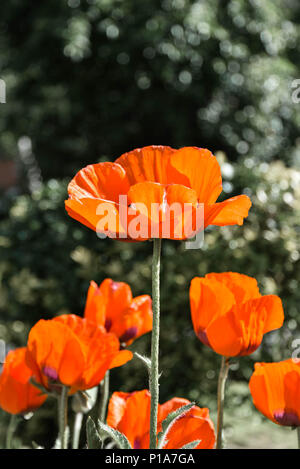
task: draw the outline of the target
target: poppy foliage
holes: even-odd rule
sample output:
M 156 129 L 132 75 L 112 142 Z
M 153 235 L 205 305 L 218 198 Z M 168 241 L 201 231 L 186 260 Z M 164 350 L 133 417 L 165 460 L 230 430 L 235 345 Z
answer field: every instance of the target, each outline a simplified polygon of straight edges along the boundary
M 200 228 L 204 229 L 207 225 L 241 225 L 251 205 L 250 199 L 245 195 L 240 195 L 221 202 L 216 202 L 222 190 L 222 180 L 220 167 L 217 160 L 209 150 L 195 147 L 185 147 L 177 150 L 167 146 L 158 146 L 152 145 L 125 153 L 114 162 L 106 162 L 89 165 L 78 172 L 68 186 L 69 197 L 64 204 L 70 216 L 100 234 L 122 240 L 141 241 L 151 238 L 185 239 L 193 236 Z
M 151 396 L 148 390 L 143 390 L 130 393 L 120 392 L 115 392 L 110 399 L 108 409 L 107 424 L 125 435 L 134 449 L 149 449 L 150 409 Z M 193 441 L 201 440 L 196 449 L 213 449 L 215 442 L 215 434 L 213 424 L 209 417 L 209 412 L 207 408 L 201 408 L 194 406 L 185 414 L 176 420 L 167 433 L 164 449 L 178 449 Z M 191 402 L 182 398 L 174 398 L 158 406 L 158 413 L 157 432 L 159 433 L 162 429 L 162 422 L 170 413 L 181 407 Z
M 289 359 L 284 361 L 272 363 L 256 363 L 254 372 L 251 377 L 249 384 L 250 391 L 253 399 L 253 403 L 260 412 L 273 422 L 285 426 L 296 427 L 300 426 L 300 360 Z
M 224 273 L 211 273 L 203 277 L 196 277 L 192 280 L 190 288 L 190 302 L 192 321 L 196 335 L 204 344 L 211 347 L 217 353 L 229 357 L 247 355 L 251 354 L 259 347 L 265 333 L 281 327 L 284 319 L 284 315 L 281 300 L 277 295 L 268 295 L 262 296 L 259 291 L 256 280 L 254 278 L 238 273 L 226 272 Z
M 56 390 L 62 385 L 70 387 L 70 393 L 91 388 L 99 384 L 108 370 L 122 365 L 132 358 L 132 353 L 127 350 L 120 350 L 120 343 L 115 334 L 107 333 L 105 329 L 88 320 L 75 315 L 62 315 L 50 320 L 40 320 L 31 330 L 28 338 L 26 359 L 36 381 L 50 391 Z
M 0 376 L 0 407 L 7 412 L 11 414 L 24 414 L 33 411 L 42 405 L 47 398 L 47 394 L 42 394 L 40 390 L 35 387 L 30 381 L 33 375 L 32 371 L 27 365 L 25 360 L 26 352 L 26 348 L 22 347 L 11 351 L 7 354 L 1 375 Z
M 130 345 L 135 339 L 152 330 L 152 301 L 150 295 L 143 295 L 133 298 L 130 286 L 126 283 L 122 282 L 116 282 L 108 278 L 103 281 L 99 287 L 94 281 L 90 281 L 90 286 L 88 291 L 84 315 L 88 319 L 100 325 L 105 327 L 106 331 L 114 333 L 119 339 L 122 344 Z

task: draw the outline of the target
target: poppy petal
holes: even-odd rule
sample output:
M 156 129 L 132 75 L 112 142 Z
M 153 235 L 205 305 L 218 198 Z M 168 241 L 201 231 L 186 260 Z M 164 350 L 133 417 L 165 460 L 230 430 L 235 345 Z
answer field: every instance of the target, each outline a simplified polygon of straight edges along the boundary
M 244 220 L 248 215 L 249 210 L 252 204 L 250 198 L 246 195 L 238 195 L 240 196 L 233 197 L 222 202 L 215 204 L 215 208 L 221 209 L 216 215 L 210 222 L 210 224 L 215 225 L 221 226 L 230 225 L 236 225 L 234 224 L 242 225 Z
M 104 234 L 109 237 L 118 239 L 121 238 L 126 239 L 128 235 L 127 231 L 126 220 L 129 224 L 130 219 L 126 205 L 122 206 L 118 205 L 113 202 L 102 199 L 90 198 L 82 198 L 80 199 L 69 199 L 65 201 L 65 207 L 69 215 L 86 226 L 100 234 Z
M 300 408 L 298 396 L 300 395 L 300 370 L 294 370 L 287 373 L 284 378 L 284 393 L 285 407 L 282 414 L 277 415 L 275 410 L 274 415 L 276 420 L 285 425 L 292 426 L 300 426 Z M 279 415 L 281 418 L 281 422 L 279 419 Z
M 177 151 L 167 146 L 152 145 L 134 150 L 126 153 L 119 157 L 115 162 L 124 168 L 129 181 L 131 185 L 146 181 L 164 184 L 168 184 L 168 165 L 170 156 Z
M 76 335 L 76 337 L 80 340 L 82 352 L 85 358 L 85 363 L 84 370 L 79 381 L 78 379 L 75 385 L 80 389 L 88 389 L 98 384 L 104 377 L 107 370 L 114 367 L 123 365 L 132 358 L 132 353 L 128 351 L 119 352 L 120 344 L 115 334 L 107 333 L 104 327 L 99 326 L 88 320 L 75 315 L 63 315 L 56 317 L 53 321 L 61 322 L 69 326 Z
M 118 426 L 118 430 L 126 435 L 132 446 L 134 448 L 144 449 L 149 448 L 149 439 L 150 417 L 150 408 L 151 398 L 148 390 L 133 392 L 126 402 L 126 407 L 122 418 Z M 145 439 L 146 434 L 149 436 Z M 148 438 L 148 444 L 146 443 Z
M 28 351 L 32 358 L 37 364 L 42 373 L 45 367 L 56 371 L 60 382 L 68 386 L 72 386 L 80 377 L 84 370 L 84 364 L 85 362 L 80 343 L 73 331 L 67 326 L 57 321 L 49 320 L 41 320 L 30 330 L 27 347 Z M 55 342 L 55 348 L 52 346 Z
M 99 289 L 104 307 L 106 320 L 110 320 L 112 324 L 112 322 L 117 321 L 121 317 L 123 312 L 130 306 L 132 299 L 132 294 L 130 286 L 124 282 L 116 282 L 109 278 L 107 278 L 100 285 Z
M 119 423 L 122 419 L 126 408 L 126 400 L 130 397 L 132 393 L 118 392 L 114 392 L 111 397 L 108 406 L 107 421 L 107 425 L 115 429 L 116 429 Z
M 28 366 L 26 362 L 26 348 L 22 347 L 11 351 L 7 354 L 0 378 L 0 407 L 7 412 L 13 414 L 21 414 L 32 411 L 41 406 L 47 398 L 47 395 L 41 393 L 41 391 L 31 384 L 30 380 L 32 377 L 32 371 Z
M 279 328 L 283 325 L 284 319 L 284 313 L 281 299 L 275 295 L 265 295 L 260 298 L 257 302 L 258 304 L 258 308 L 263 308 L 267 311 L 267 315 L 264 328 L 264 333 L 266 333 Z
M 204 278 L 196 277 L 191 281 L 190 290 L 190 302 L 192 321 L 196 335 L 202 340 L 201 332 L 205 332 L 206 329 L 215 316 L 218 316 L 223 314 L 231 309 L 235 302 L 234 296 L 228 288 L 223 283 L 219 282 L 213 278 Z
M 257 283 L 256 279 L 243 274 L 238 273 L 234 272 L 226 272 L 222 273 L 210 273 L 205 275 L 205 278 L 209 280 L 212 279 L 218 281 L 227 286 L 234 296 L 235 300 L 237 304 L 243 303 L 251 299 L 257 298 L 261 297 Z
M 183 398 L 179 398 L 175 397 L 167 401 L 163 404 L 160 405 L 158 411 L 158 422 L 160 423 L 172 412 L 173 412 L 181 407 L 190 404 L 189 400 Z
M 212 449 L 215 444 L 215 434 L 213 425 L 210 419 L 199 417 L 195 415 L 194 416 L 192 411 L 177 420 L 166 435 L 167 443 L 164 447 L 164 449 L 178 449 L 193 441 L 200 440 L 200 442 L 195 449 Z
M 213 350 L 217 353 L 221 355 L 229 357 L 232 356 L 236 356 L 240 354 L 243 348 L 243 334 L 239 322 L 237 322 L 233 309 L 230 312 L 221 316 L 216 316 L 214 320 L 209 324 L 206 330 L 207 340 Z
M 278 424 L 285 424 L 282 419 L 286 410 L 291 414 L 300 417 L 299 394 L 300 364 L 291 359 L 275 363 L 255 363 L 255 370 L 250 379 L 249 386 L 254 405 L 261 413 L 274 422 Z M 295 372 L 298 376 L 295 380 Z
M 152 330 L 152 319 L 153 315 L 152 310 L 152 301 L 150 295 L 141 295 L 141 296 L 134 298 L 127 310 L 125 310 L 119 320 L 113 322 L 111 331 L 115 333 L 119 338 L 121 343 L 126 343 L 127 346 L 131 344 L 133 340 Z
M 215 318 L 207 329 L 207 336 L 212 348 L 218 353 L 225 356 L 248 355 L 254 352 L 262 342 L 267 315 L 266 309 L 260 303 L 261 298 L 250 300 L 243 304 L 239 305 L 234 305 L 230 311 L 221 317 Z
M 105 308 L 105 303 L 103 300 L 103 296 L 100 291 L 100 289 L 95 281 L 91 281 L 88 291 L 87 296 L 84 313 L 84 317 L 94 322 L 98 325 L 105 326 L 105 317 L 106 313 Z
M 113 359 L 111 362 L 109 367 L 110 369 L 121 366 L 129 361 L 133 358 L 133 355 L 131 351 L 127 350 L 121 350 Z
M 182 184 L 195 190 L 198 198 L 198 202 L 208 204 L 213 204 L 217 199 L 222 190 L 222 180 L 220 167 L 218 161 L 209 150 L 195 147 L 185 147 L 176 151 L 170 158 L 170 178 L 173 183 Z
M 164 200 L 165 186 L 158 183 L 150 182 L 141 182 L 143 183 L 138 183 L 132 186 L 131 187 L 128 193 L 128 201 L 132 208 L 135 208 L 140 214 L 144 216 L 147 221 L 151 220 L 155 223 L 159 223 L 160 219 L 160 208 Z M 149 235 L 150 237 L 150 230 Z
M 187 187 L 176 184 L 163 185 L 158 183 L 148 182 L 142 182 L 131 187 L 128 193 L 128 196 L 131 207 L 144 217 L 145 232 L 149 238 L 161 237 L 175 239 L 183 239 L 187 236 L 185 226 L 190 220 L 191 216 L 195 218 L 195 211 L 191 212 L 192 208 L 196 209 L 197 203 L 197 196 L 195 191 Z
M 36 374 L 36 368 L 40 371 L 35 378 L 50 390 L 58 384 L 63 384 L 70 387 L 70 394 L 80 390 L 90 389 L 100 383 L 108 369 L 114 366 L 120 366 L 132 358 L 132 353 L 128 351 L 120 351 L 120 343 L 115 334 L 107 333 L 103 326 L 99 326 L 90 320 L 74 315 L 62 315 L 50 320 L 41 320 L 31 329 L 27 346 L 28 352 L 28 364 Z
M 119 164 L 108 162 L 89 165 L 78 172 L 74 178 L 70 183 L 68 187 L 69 196 L 73 199 L 81 199 L 90 197 L 119 203 L 119 195 L 126 195 L 130 187 L 125 170 Z

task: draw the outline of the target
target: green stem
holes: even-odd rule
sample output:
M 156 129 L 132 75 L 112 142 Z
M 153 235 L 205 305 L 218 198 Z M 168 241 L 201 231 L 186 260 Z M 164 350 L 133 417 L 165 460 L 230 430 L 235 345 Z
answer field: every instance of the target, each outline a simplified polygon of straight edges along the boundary
M 222 437 L 223 427 L 224 400 L 225 394 L 225 386 L 229 368 L 229 359 L 223 356 L 222 357 L 221 367 L 220 369 L 218 383 L 218 405 L 217 428 L 217 438 L 216 449 L 223 449 L 223 441 Z
M 160 319 L 160 267 L 161 245 L 161 239 L 154 239 L 153 242 L 152 276 L 152 290 L 153 312 L 153 327 L 152 331 L 151 354 L 150 390 L 151 396 L 150 427 L 150 449 L 156 449 L 157 441 L 157 417 L 159 398 L 159 341 Z
M 14 433 L 16 429 L 18 421 L 18 416 L 16 415 L 11 415 L 7 431 L 6 438 L 6 449 L 13 449 L 13 443 L 12 445 L 13 437 Z
M 105 423 L 106 419 L 107 407 L 109 395 L 109 377 L 110 379 L 109 373 L 109 369 L 106 373 L 104 378 L 100 384 L 100 392 L 99 413 L 99 418 L 101 422 Z
M 72 448 L 74 449 L 78 449 L 79 445 L 81 428 L 82 426 L 83 417 L 83 413 L 81 412 L 77 412 L 75 415 L 74 425 L 73 432 L 73 439 Z
M 67 441 L 67 425 L 68 403 L 68 396 L 69 388 L 66 386 L 62 386 L 61 395 L 60 393 L 58 404 L 58 412 L 59 432 L 59 436 L 61 445 L 61 449 L 67 449 L 68 444 Z
M 298 449 L 300 449 L 300 427 L 297 427 L 297 431 L 298 445 Z

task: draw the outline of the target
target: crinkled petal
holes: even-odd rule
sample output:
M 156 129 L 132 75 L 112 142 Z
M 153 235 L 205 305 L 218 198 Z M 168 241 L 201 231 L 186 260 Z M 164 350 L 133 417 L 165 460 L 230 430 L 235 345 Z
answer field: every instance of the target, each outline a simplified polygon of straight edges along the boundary
M 238 273 L 234 272 L 225 272 L 223 273 L 210 273 L 205 275 L 205 278 L 209 279 L 213 279 L 225 285 L 231 291 L 234 296 L 236 303 L 238 304 L 246 302 L 247 300 L 261 297 L 258 287 L 256 279 L 243 274 Z
M 157 145 L 147 146 L 148 147 L 139 148 L 124 154 L 116 160 L 116 163 L 122 166 L 125 170 L 129 181 L 131 185 L 138 183 L 147 181 L 151 182 L 155 182 L 163 184 L 167 184 L 169 180 L 168 171 L 168 166 L 171 155 L 177 151 L 170 147 Z
M 102 199 L 119 203 L 119 195 L 126 195 L 130 186 L 125 170 L 118 164 L 109 162 L 105 162 L 87 166 L 79 171 L 70 183 L 68 187 L 68 191 L 70 198 L 75 199 L 90 198 Z
M 220 167 L 218 161 L 209 150 L 195 147 L 185 147 L 176 151 L 170 158 L 170 171 L 169 169 L 170 178 L 173 183 L 182 184 L 195 190 L 197 194 L 198 202 L 208 204 L 212 204 L 216 201 L 222 190 L 222 180 Z

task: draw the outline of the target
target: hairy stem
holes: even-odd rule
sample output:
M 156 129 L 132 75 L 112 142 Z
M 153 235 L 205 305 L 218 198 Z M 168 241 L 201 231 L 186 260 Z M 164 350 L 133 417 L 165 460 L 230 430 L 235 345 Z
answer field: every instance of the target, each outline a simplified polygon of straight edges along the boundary
M 157 440 L 157 417 L 159 398 L 159 341 L 160 319 L 160 267 L 161 245 L 161 239 L 154 239 L 153 242 L 152 276 L 152 290 L 153 312 L 153 327 L 152 331 L 151 354 L 150 390 L 151 396 L 150 427 L 150 449 L 156 449 Z
M 223 428 L 223 418 L 224 408 L 225 386 L 226 382 L 229 368 L 229 359 L 223 356 L 222 357 L 221 367 L 220 369 L 218 383 L 218 398 L 217 396 L 218 404 L 217 429 L 217 440 L 216 449 L 223 449 L 223 440 L 222 436 Z
M 99 412 L 99 418 L 101 422 L 105 423 L 106 419 L 107 407 L 109 395 L 109 369 L 106 373 L 104 378 L 100 384 L 100 391 Z
M 67 439 L 67 426 L 68 404 L 68 393 L 69 389 L 67 386 L 63 386 L 61 392 L 61 393 L 58 399 L 58 412 L 59 432 L 59 436 L 61 445 L 61 449 L 67 449 L 68 444 Z
M 81 412 L 77 412 L 75 415 L 74 425 L 73 432 L 73 439 L 72 448 L 74 449 L 78 449 L 79 445 L 81 428 L 82 426 L 83 417 L 83 413 Z
M 18 416 L 16 415 L 11 415 L 10 418 L 9 424 L 7 429 L 6 440 L 6 449 L 13 449 L 13 436 L 17 426 L 18 422 Z

